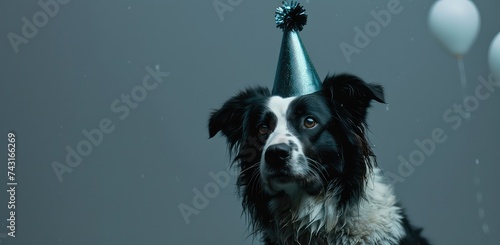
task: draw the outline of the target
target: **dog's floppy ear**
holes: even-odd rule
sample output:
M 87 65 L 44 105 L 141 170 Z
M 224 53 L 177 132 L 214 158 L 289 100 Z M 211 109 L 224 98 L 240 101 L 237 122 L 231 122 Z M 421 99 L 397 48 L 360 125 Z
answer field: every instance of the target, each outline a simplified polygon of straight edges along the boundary
M 355 119 L 357 123 L 364 123 L 367 109 L 370 105 L 371 100 L 377 101 L 385 104 L 383 88 L 381 85 L 365 83 L 360 77 L 349 74 L 340 74 L 326 77 L 322 85 L 322 91 L 328 99 L 341 107 Z
M 245 112 L 248 111 L 250 105 L 255 101 L 270 96 L 270 93 L 268 89 L 263 87 L 256 87 L 258 88 L 247 89 L 240 92 L 235 96 L 226 101 L 221 108 L 212 112 L 209 121 L 209 137 L 213 138 L 220 130 L 224 136 L 226 136 L 229 144 L 234 145 L 239 141 L 242 140 L 243 132 L 243 125 L 245 118 Z

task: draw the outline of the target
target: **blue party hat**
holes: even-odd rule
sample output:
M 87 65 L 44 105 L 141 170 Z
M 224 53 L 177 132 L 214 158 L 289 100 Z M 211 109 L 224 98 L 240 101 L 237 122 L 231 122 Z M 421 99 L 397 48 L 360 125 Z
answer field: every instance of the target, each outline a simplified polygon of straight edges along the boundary
M 277 8 L 275 18 L 277 27 L 283 30 L 283 35 L 280 53 L 274 83 L 272 94 L 284 97 L 298 96 L 320 91 L 321 83 L 317 73 L 302 43 L 299 33 L 303 28 L 307 22 L 307 16 L 303 7 L 299 4 L 295 2 L 288 3 L 283 0 L 283 5 Z

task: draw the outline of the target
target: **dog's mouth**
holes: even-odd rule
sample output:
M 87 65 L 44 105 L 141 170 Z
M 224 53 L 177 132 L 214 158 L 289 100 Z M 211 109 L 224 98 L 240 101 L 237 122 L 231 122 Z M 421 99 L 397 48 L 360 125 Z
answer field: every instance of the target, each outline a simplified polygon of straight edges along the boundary
M 297 191 L 303 189 L 307 189 L 308 182 L 305 177 L 293 172 L 290 168 L 284 167 L 285 168 L 273 169 L 268 169 L 264 175 L 262 175 L 264 181 L 264 185 L 270 194 L 276 194 L 285 192 L 291 195 Z
M 264 183 L 264 186 L 267 187 L 266 189 L 272 192 L 280 192 L 283 188 L 284 186 L 292 184 L 298 182 L 298 177 L 293 175 L 291 171 L 287 168 L 285 167 L 281 167 L 283 168 L 273 169 L 267 169 L 261 176 Z
M 276 176 L 271 179 L 274 181 L 280 182 L 282 183 L 286 183 L 291 182 L 295 179 L 293 177 L 289 176 Z
M 273 182 L 286 183 L 293 182 L 297 178 L 288 173 L 275 173 L 267 176 L 268 182 Z
M 297 172 L 292 169 L 288 166 L 284 166 L 280 168 L 268 168 L 265 172 L 261 172 L 262 179 L 265 189 L 271 194 L 288 193 L 289 195 L 293 195 L 299 191 L 304 191 L 311 195 L 319 194 L 322 190 L 322 183 L 317 176 L 313 175 L 310 171 L 306 171 L 305 173 Z

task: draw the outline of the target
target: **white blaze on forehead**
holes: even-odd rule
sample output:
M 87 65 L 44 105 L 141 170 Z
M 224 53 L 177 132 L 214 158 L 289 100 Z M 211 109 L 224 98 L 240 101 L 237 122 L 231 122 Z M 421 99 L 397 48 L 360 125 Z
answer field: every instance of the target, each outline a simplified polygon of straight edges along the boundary
M 286 117 L 287 111 L 291 103 L 296 97 L 292 97 L 284 98 L 278 96 L 274 96 L 269 99 L 268 105 L 269 109 L 274 113 L 277 119 L 276 126 L 275 130 L 274 128 L 274 133 L 278 133 L 279 134 L 285 132 L 287 129 L 287 122 Z

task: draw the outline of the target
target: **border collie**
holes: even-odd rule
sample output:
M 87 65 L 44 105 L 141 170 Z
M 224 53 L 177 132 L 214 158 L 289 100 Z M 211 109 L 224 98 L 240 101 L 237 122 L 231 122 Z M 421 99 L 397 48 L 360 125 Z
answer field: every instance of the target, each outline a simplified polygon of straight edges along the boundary
M 248 215 L 252 234 L 261 236 L 266 245 L 290 244 L 343 245 L 373 244 L 380 245 L 405 244 L 430 244 L 420 235 L 421 231 L 410 225 L 391 188 L 384 180 L 366 136 L 366 114 L 372 100 L 384 103 L 383 86 L 366 83 L 359 78 L 349 74 L 327 76 L 320 91 L 303 96 L 283 98 L 278 96 L 272 96 L 267 88 L 259 87 L 245 90 L 228 100 L 222 107 L 211 114 L 209 121 L 210 139 L 220 131 L 227 138 L 228 146 L 240 171 L 237 182 L 244 210 Z

